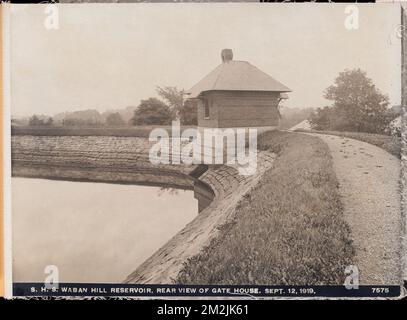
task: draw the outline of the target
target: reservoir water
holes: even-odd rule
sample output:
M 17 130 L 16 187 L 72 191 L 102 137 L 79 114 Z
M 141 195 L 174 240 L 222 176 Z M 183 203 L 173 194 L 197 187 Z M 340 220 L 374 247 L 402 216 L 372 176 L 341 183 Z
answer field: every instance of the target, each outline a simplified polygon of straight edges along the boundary
M 13 282 L 44 282 L 46 275 L 43 271 L 48 264 L 58 266 L 59 282 L 120 283 L 144 261 L 198 215 L 198 203 L 192 190 L 165 189 L 160 187 L 65 181 L 59 181 L 40 179 L 12 178 L 13 264 Z

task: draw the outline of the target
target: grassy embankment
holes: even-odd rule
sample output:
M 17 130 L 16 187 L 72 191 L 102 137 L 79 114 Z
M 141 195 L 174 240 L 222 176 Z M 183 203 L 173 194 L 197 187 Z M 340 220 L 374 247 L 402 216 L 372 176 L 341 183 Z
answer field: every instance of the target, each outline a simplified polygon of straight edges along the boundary
M 391 154 L 400 158 L 401 156 L 401 138 L 393 136 L 377 134 L 358 132 L 350 132 L 328 131 L 304 130 L 295 130 L 301 132 L 305 132 L 318 133 L 350 138 L 372 144 L 381 148 L 385 150 Z
M 171 133 L 171 126 L 139 126 L 129 127 L 131 126 L 123 127 L 72 127 L 42 126 L 13 126 L 11 130 L 12 135 L 23 135 L 46 136 L 107 136 L 130 137 L 141 137 L 148 138 L 150 133 L 153 129 L 160 128 L 166 129 L 170 135 Z M 190 127 L 181 126 L 181 131 Z
M 342 206 L 338 194 L 338 183 L 333 169 L 330 153 L 327 147 L 320 139 L 296 133 L 280 132 L 268 132 L 259 137 L 259 149 L 272 151 L 278 154 L 272 169 L 265 173 L 258 185 L 246 195 L 239 204 L 233 221 L 221 227 L 220 236 L 215 239 L 199 254 L 188 261 L 175 282 L 185 284 L 295 284 L 299 285 L 326 284 L 342 284 L 344 280 L 344 271 L 346 266 L 351 264 L 354 252 L 350 238 L 350 230 L 343 218 Z

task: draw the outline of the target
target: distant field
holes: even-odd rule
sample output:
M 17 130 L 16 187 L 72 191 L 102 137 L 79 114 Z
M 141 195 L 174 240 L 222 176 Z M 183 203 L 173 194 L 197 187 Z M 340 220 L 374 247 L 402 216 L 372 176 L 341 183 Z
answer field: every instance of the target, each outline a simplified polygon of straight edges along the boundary
M 278 154 L 272 169 L 266 172 L 257 186 L 246 195 L 239 205 L 233 221 L 221 227 L 221 233 L 199 254 L 188 261 L 175 282 L 181 284 L 259 284 L 292 285 L 343 284 L 345 266 L 352 264 L 354 250 L 350 237 L 350 230 L 343 217 L 343 211 L 338 192 L 338 182 L 332 166 L 332 161 L 329 149 L 319 138 L 296 133 L 274 131 L 265 133 L 258 138 L 259 149 L 272 151 Z
M 22 135 L 45 136 L 111 136 L 134 137 L 148 137 L 151 131 L 156 128 L 161 128 L 165 129 L 171 134 L 171 126 L 156 126 L 112 127 L 58 127 L 40 126 L 36 127 L 24 126 L 13 126 L 11 129 L 11 135 Z M 183 130 L 190 127 L 181 126 L 181 130 Z
M 401 157 L 401 138 L 399 137 L 384 135 L 368 133 L 356 132 L 351 132 L 329 131 L 320 131 L 312 130 L 308 131 L 302 130 L 295 130 L 301 132 L 309 132 L 325 134 L 333 135 L 350 138 L 358 140 L 375 145 L 385 150 L 391 154 L 399 158 Z

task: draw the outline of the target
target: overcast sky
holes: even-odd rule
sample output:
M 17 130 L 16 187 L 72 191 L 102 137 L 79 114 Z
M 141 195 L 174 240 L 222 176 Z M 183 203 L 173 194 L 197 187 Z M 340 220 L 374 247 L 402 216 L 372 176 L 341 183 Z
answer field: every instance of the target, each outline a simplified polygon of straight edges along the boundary
M 317 107 L 329 104 L 323 97 L 323 90 L 333 83 L 335 77 L 346 68 L 362 68 L 382 92 L 389 95 L 392 104 L 400 104 L 400 41 L 394 33 L 401 20 L 398 4 L 359 5 L 360 17 L 358 30 L 350 31 L 344 28 L 345 12 L 342 4 L 221 4 L 185 4 L 102 4 L 59 5 L 59 30 L 47 30 L 44 26 L 44 6 L 36 5 L 20 6 L 12 11 L 11 30 L 12 114 L 16 116 L 30 115 L 34 113 L 52 115 L 60 112 L 87 109 L 104 110 L 138 105 L 140 100 L 156 95 L 155 86 L 176 86 L 187 90 L 216 67 L 221 62 L 220 53 L 223 48 L 232 48 L 235 59 L 248 61 L 292 89 L 289 99 L 284 104 L 291 107 Z

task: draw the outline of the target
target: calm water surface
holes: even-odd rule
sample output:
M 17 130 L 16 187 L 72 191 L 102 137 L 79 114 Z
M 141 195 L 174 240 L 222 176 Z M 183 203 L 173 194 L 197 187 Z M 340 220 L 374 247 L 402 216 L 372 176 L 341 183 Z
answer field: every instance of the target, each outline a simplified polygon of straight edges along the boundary
M 198 203 L 192 191 L 168 189 L 157 187 L 80 182 L 58 181 L 39 179 L 12 178 L 13 256 L 13 282 L 45 281 L 44 269 L 46 265 L 56 265 L 59 270 L 59 282 L 121 282 L 140 264 L 164 244 L 198 214 Z

